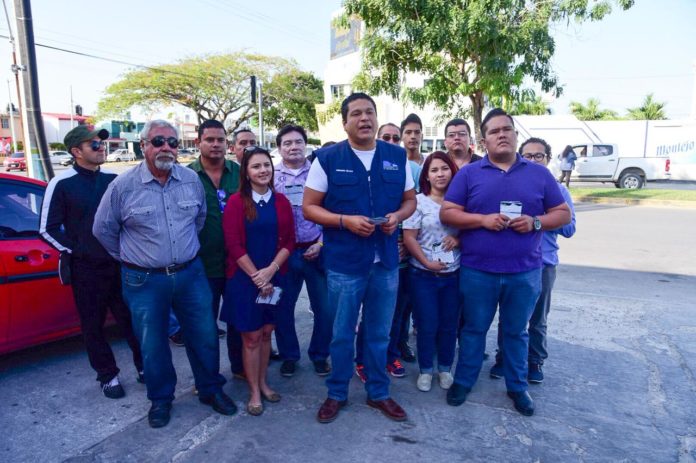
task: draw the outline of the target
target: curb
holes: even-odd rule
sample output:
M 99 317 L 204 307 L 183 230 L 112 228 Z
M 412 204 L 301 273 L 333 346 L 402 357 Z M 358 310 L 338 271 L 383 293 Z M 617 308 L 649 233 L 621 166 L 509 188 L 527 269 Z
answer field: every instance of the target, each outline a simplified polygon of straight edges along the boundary
M 696 208 L 696 201 L 670 200 L 648 199 L 618 198 L 609 198 L 589 196 L 579 196 L 577 197 L 573 197 L 574 202 L 583 203 L 606 204 L 629 206 L 667 207 L 692 208 Z

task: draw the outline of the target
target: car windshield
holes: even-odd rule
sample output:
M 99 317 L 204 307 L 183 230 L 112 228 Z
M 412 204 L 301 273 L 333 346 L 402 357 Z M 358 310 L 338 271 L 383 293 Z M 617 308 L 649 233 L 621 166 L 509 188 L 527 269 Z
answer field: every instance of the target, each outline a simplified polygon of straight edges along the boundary
M 43 191 L 36 188 L 22 185 L 8 184 L 0 184 L 0 239 L 5 238 L 28 237 L 38 236 L 39 226 L 39 214 L 43 197 Z

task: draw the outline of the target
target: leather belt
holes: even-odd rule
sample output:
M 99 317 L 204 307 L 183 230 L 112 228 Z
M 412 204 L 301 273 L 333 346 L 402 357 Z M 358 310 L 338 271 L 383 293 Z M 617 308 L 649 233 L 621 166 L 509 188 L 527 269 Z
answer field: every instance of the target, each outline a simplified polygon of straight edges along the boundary
M 165 267 L 157 268 L 147 268 L 126 262 L 122 262 L 122 265 L 126 267 L 131 269 L 149 273 L 164 273 L 167 275 L 172 275 L 184 269 L 190 265 L 195 259 L 179 264 L 173 264 L 169 266 Z

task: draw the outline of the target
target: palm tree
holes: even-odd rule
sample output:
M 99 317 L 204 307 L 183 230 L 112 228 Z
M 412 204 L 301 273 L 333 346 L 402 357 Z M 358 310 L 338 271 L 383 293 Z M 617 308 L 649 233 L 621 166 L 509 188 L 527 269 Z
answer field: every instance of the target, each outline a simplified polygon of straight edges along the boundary
M 585 105 L 579 102 L 572 101 L 569 106 L 572 114 L 576 116 L 580 120 L 614 120 L 618 118 L 618 113 L 612 110 L 604 109 L 600 109 L 600 101 L 595 98 L 590 98 Z
M 664 110 L 666 103 L 662 102 L 658 102 L 653 99 L 654 94 L 651 93 L 646 96 L 641 106 L 636 108 L 627 108 L 627 118 L 635 120 L 662 120 L 667 119 Z

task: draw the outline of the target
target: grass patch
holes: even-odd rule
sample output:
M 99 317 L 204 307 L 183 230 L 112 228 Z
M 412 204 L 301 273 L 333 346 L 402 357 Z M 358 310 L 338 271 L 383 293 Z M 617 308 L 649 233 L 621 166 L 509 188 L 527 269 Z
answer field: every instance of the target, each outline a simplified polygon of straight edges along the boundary
M 612 188 L 571 188 L 570 191 L 574 200 L 581 200 L 584 198 L 606 198 L 629 199 L 635 199 L 639 200 L 644 199 L 687 201 L 696 201 L 696 191 L 692 190 L 679 190 L 645 189 L 632 190 Z

